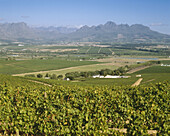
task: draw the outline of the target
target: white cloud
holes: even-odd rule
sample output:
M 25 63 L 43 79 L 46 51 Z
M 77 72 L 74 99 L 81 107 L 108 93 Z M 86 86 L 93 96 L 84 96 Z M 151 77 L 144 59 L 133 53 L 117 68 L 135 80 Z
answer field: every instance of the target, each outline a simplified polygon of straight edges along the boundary
M 153 27 L 156 26 L 168 26 L 168 24 L 160 23 L 153 23 L 149 25 Z
M 76 25 L 78 26 L 74 26 L 79 29 L 80 28 L 84 26 L 85 25 Z

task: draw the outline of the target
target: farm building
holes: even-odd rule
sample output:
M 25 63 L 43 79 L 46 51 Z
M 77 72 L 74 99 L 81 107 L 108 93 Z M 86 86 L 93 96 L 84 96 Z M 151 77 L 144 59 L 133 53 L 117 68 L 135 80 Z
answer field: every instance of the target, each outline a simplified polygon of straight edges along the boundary
M 99 75 L 95 75 L 95 76 L 92 77 L 95 78 L 129 78 L 129 76 L 117 76 L 109 75 L 103 76 Z
M 44 79 L 50 79 L 50 77 L 44 77 Z
M 64 78 L 64 80 L 69 81 L 70 81 L 70 78 Z
M 161 66 L 170 66 L 170 65 L 166 64 L 161 64 Z
M 105 77 L 100 75 L 97 75 L 93 76 L 93 78 L 103 78 Z

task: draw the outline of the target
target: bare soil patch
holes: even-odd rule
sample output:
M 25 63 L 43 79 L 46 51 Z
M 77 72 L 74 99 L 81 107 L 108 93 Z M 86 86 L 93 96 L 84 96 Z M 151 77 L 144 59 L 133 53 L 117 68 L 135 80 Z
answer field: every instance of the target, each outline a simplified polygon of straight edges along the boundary
M 77 51 L 79 49 L 40 49 L 40 51 L 47 52 L 47 51 L 52 52 L 60 52 L 73 51 Z
M 33 80 L 27 80 L 33 82 L 47 86 L 52 87 L 52 85 L 42 82 Z
M 143 79 L 144 78 L 140 78 L 131 86 L 134 87 L 140 85 L 140 84 Z
M 138 71 L 151 67 L 149 66 L 140 66 L 142 67 L 138 67 L 131 70 L 126 73 L 131 74 Z

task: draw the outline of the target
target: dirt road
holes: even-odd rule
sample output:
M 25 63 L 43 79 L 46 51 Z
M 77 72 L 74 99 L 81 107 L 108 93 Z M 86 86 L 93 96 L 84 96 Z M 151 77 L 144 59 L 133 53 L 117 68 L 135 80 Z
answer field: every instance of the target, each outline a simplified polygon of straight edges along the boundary
M 151 66 L 141 66 L 143 67 L 138 67 L 127 72 L 128 74 L 132 74 L 133 73 L 147 68 Z
M 131 86 L 133 87 L 138 86 L 141 82 L 143 79 L 144 78 L 140 78 Z
M 42 82 L 33 80 L 29 80 L 27 81 L 33 82 L 47 86 L 52 87 L 52 85 Z

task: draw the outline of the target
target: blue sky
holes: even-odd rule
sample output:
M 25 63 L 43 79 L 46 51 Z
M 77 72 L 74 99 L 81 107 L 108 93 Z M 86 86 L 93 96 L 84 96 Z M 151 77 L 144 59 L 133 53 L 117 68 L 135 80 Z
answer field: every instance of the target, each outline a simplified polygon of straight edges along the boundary
M 73 26 L 90 25 L 88 26 L 94 25 L 103 24 L 108 21 L 112 21 L 118 24 L 125 23 L 129 24 L 129 25 L 138 23 L 139 24 L 143 24 L 148 26 L 152 29 L 161 32 L 165 33 L 170 34 L 170 0 L 0 0 L 0 23 L 10 22 L 25 22 L 32 26 Z

